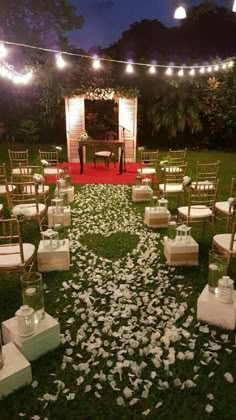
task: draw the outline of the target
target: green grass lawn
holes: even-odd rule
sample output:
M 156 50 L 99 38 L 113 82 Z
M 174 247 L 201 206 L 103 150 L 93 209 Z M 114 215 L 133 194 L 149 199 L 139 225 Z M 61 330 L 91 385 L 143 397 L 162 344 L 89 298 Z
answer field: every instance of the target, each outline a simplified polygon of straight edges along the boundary
M 207 281 L 208 265 L 208 254 L 212 241 L 212 234 L 209 228 L 203 233 L 200 226 L 193 228 L 193 235 L 200 245 L 199 266 L 174 268 L 166 266 L 163 254 L 163 237 L 166 233 L 165 229 L 154 231 L 143 226 L 144 204 L 131 203 L 131 188 L 127 186 L 98 186 L 76 186 L 77 193 L 73 208 L 73 223 L 67 233 L 71 241 L 71 266 L 69 272 L 43 273 L 45 288 L 45 308 L 48 313 L 59 320 L 61 327 L 61 344 L 59 348 L 32 363 L 33 385 L 22 388 L 0 402 L 0 420 L 24 418 L 45 419 L 142 419 L 181 420 L 214 418 L 218 420 L 230 420 L 236 418 L 236 350 L 235 333 L 197 323 L 196 310 L 197 299 Z M 221 161 L 219 200 L 228 198 L 231 178 L 236 176 L 236 154 L 210 151 L 198 152 L 188 152 L 188 167 L 187 174 L 193 178 L 196 161 Z M 21 293 L 19 275 L 0 274 L 0 322 L 12 317 L 21 304 Z M 27 223 L 23 231 L 25 240 L 37 244 L 40 239 L 36 223 Z M 6 148 L 2 145 L 0 159 L 8 162 Z M 37 162 L 37 146 L 31 150 L 32 164 Z M 236 281 L 236 268 L 234 262 L 229 270 Z M 234 378 L 233 384 L 226 380 L 225 373 L 230 373 Z M 176 202 L 170 201 L 170 210 L 176 213 Z M 224 225 L 217 223 L 216 232 L 223 231 Z

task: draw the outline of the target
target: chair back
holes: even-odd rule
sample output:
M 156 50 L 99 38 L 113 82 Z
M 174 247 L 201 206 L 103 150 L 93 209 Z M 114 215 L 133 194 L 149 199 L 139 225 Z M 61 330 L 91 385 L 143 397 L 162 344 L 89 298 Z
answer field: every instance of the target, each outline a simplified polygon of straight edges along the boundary
M 141 162 L 143 165 L 156 167 L 157 166 L 159 151 L 157 150 L 155 151 L 142 151 L 141 154 Z
M 39 150 L 39 157 L 40 161 L 42 160 L 46 160 L 49 164 L 53 166 L 57 166 L 59 162 L 58 156 L 58 152 L 57 150 L 53 151 L 43 151 Z
M 0 182 L 4 182 L 5 183 L 6 176 L 6 172 L 5 163 L 4 163 L 0 165 Z
M 218 162 L 210 163 L 203 163 L 197 162 L 196 169 L 196 183 L 207 181 L 209 181 L 209 183 L 213 183 L 217 181 L 219 172 L 220 162 L 221 161 L 216 161 Z
M 185 163 L 186 162 L 186 158 L 187 148 L 186 148 L 182 150 L 175 150 L 169 149 L 168 160 L 168 164 L 175 165 L 180 165 Z
M 41 166 L 33 165 L 29 165 L 25 166 L 20 163 L 19 166 L 19 173 L 15 174 L 13 172 L 12 177 L 12 182 L 33 182 L 33 177 L 34 173 L 37 173 L 42 174 L 42 168 Z
M 232 229 L 232 233 L 230 243 L 230 248 L 229 250 L 232 254 L 235 247 L 236 239 L 236 204 L 234 204 L 233 207 L 233 212 Z M 235 254 L 235 251 L 234 252 Z
M 236 178 L 232 178 L 231 185 L 230 193 L 230 197 L 235 197 L 236 195 Z
M 23 151 L 13 151 L 9 149 L 8 150 L 10 163 L 11 169 L 16 168 L 18 168 L 20 164 L 23 166 L 28 166 L 29 164 L 29 156 L 28 149 Z
M 209 208 L 214 212 L 214 210 L 218 188 L 219 180 L 215 181 L 216 182 L 201 185 L 201 188 L 189 188 L 189 199 L 188 203 L 189 211 L 190 213 L 190 207 L 194 208 L 194 206 L 205 206 Z
M 15 182 L 14 185 L 15 186 L 14 190 L 9 189 L 8 182 L 6 181 L 5 180 L 7 195 L 9 210 L 11 213 L 14 206 L 22 204 L 28 205 L 33 204 L 31 205 L 36 205 L 36 210 L 38 214 L 39 211 L 39 195 L 37 191 L 37 189 L 34 182 Z
M 187 165 L 186 163 L 181 165 L 176 166 L 176 165 L 171 166 L 163 167 L 162 174 L 163 183 L 166 184 L 183 184 L 183 177 L 185 176 L 186 172 Z

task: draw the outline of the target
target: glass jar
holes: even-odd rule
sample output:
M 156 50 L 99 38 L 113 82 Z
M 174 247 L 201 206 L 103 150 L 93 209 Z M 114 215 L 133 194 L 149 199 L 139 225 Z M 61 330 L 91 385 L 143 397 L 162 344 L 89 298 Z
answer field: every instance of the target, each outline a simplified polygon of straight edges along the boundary
M 26 273 L 21 276 L 21 283 L 22 291 L 23 305 L 27 305 L 35 311 L 35 320 L 36 324 L 42 320 L 45 314 L 44 305 L 43 285 L 42 278 L 42 274 L 38 272 L 32 272 L 30 273 Z
M 0 369 L 3 368 L 3 363 L 4 365 L 3 361 L 3 357 L 2 346 L 1 331 L 1 327 L 0 329 Z
M 171 216 L 168 222 L 167 237 L 169 241 L 174 241 L 176 237 L 177 220 L 177 216 Z
M 217 293 L 218 291 L 218 280 L 227 274 L 227 260 L 225 256 L 221 254 L 216 250 L 210 250 L 209 252 L 208 279 L 208 283 L 209 291 L 213 293 Z
M 68 207 L 69 203 L 68 198 L 68 191 L 63 188 L 64 189 L 59 190 L 59 197 L 63 202 L 63 207 Z
M 57 197 L 51 200 L 51 205 L 57 214 L 63 214 L 64 212 L 64 205 L 63 198 L 61 197 Z
M 52 250 L 57 248 L 58 246 L 58 238 L 59 240 L 58 232 L 57 232 L 51 228 L 46 229 L 48 230 L 42 231 L 41 230 L 41 234 L 43 239 L 43 248 L 46 249 Z
M 223 276 L 218 282 L 218 296 L 220 300 L 224 303 L 232 303 L 233 301 L 234 282 L 233 281 L 229 276 Z
M 35 318 L 35 312 L 33 308 L 31 308 L 27 305 L 24 305 L 20 307 L 20 308 L 15 314 L 18 334 L 19 336 L 26 337 L 31 335 L 34 333 L 36 325 Z
M 65 188 L 70 188 L 72 184 L 71 180 L 71 176 L 69 175 L 65 175 L 64 179 L 65 177 Z

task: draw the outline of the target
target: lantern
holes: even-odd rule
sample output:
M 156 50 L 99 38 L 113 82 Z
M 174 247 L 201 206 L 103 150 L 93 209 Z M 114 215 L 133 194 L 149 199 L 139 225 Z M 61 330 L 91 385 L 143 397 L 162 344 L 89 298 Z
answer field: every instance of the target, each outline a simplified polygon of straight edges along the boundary
M 35 323 L 38 323 L 42 319 L 43 319 L 45 314 L 44 305 L 43 285 L 42 278 L 42 274 L 38 272 L 32 272 L 30 273 L 26 273 L 21 276 L 22 295 L 23 303 L 24 305 L 28 305 L 28 307 L 33 309 L 35 313 L 34 312 Z M 31 320 L 31 315 L 28 310 L 28 315 Z
M 226 256 L 221 254 L 215 250 L 210 250 L 209 255 L 209 262 L 208 279 L 208 283 L 209 291 L 213 293 L 217 293 L 218 291 L 218 282 L 223 276 L 227 275 L 227 260 Z
M 25 337 L 29 336 L 33 334 L 36 326 L 35 317 L 35 312 L 33 308 L 31 308 L 27 305 L 24 305 L 20 307 L 20 308 L 15 314 L 18 333 L 19 336 Z
M 224 303 L 232 303 L 233 301 L 234 282 L 233 281 L 229 276 L 223 276 L 218 282 L 218 295 L 220 300 Z
M 64 212 L 64 205 L 63 198 L 59 197 L 57 198 L 55 198 L 51 200 L 51 204 L 57 214 L 63 214 Z
M 187 244 L 190 243 L 191 239 L 191 227 L 188 226 L 184 224 L 182 225 L 181 225 L 176 228 L 177 238 L 177 239 L 182 240 Z
M 146 186 L 150 186 L 149 185 L 151 181 L 150 178 L 143 178 L 142 181 L 142 185 Z
M 72 183 L 71 182 L 71 176 L 67 174 L 66 176 L 65 174 L 65 188 L 70 188 Z
M 43 240 L 43 248 L 48 249 L 55 249 L 59 247 L 59 237 L 58 232 L 57 232 L 50 228 L 49 228 L 46 230 L 41 232 L 41 233 Z
M 168 200 L 163 197 L 160 199 L 158 199 L 158 205 L 160 209 L 160 211 L 165 212 L 167 212 L 168 209 L 167 208 Z

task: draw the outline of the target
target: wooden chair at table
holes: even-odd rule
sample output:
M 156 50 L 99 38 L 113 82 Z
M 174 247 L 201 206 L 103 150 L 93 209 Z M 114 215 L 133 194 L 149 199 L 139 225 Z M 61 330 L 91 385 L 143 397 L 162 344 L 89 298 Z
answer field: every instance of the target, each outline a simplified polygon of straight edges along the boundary
M 215 206 L 216 214 L 216 219 L 221 220 L 226 220 L 226 232 L 227 232 L 229 228 L 230 220 L 232 219 L 233 213 L 233 207 L 231 203 L 227 200 L 227 201 L 216 202 Z M 230 193 L 229 197 L 234 198 L 236 197 L 236 178 L 232 178 L 231 183 Z
M 185 189 L 184 191 L 183 180 L 184 175 L 185 177 L 187 165 L 186 163 L 181 165 L 164 167 L 162 173 L 162 180 L 160 184 L 159 185 L 159 191 L 162 197 L 167 198 L 171 196 L 177 196 L 179 206 L 180 198 L 181 196 L 183 200 Z
M 15 176 L 15 179 L 20 172 L 19 167 L 21 164 L 21 167 L 29 166 L 29 154 L 28 149 L 27 149 L 23 151 L 17 151 L 8 149 L 9 158 L 10 162 L 11 172 L 11 177 Z
M 178 217 L 180 222 L 186 222 L 187 226 L 195 222 L 200 222 L 204 223 L 204 228 L 207 221 L 210 223 L 214 232 L 215 212 L 215 207 L 216 197 L 218 189 L 218 185 L 219 181 L 217 180 L 216 182 L 209 184 L 202 184 L 200 188 L 194 188 L 196 189 L 189 188 L 188 206 L 178 207 Z
M 16 181 L 21 182 L 27 182 L 36 184 L 35 183 L 33 178 L 35 174 L 39 174 L 43 176 L 42 172 L 42 166 L 36 165 L 30 165 L 26 167 L 22 167 L 20 163 L 19 170 L 20 168 L 20 172 L 16 177 Z M 49 186 L 44 184 L 45 179 L 43 183 L 38 185 L 37 188 L 38 196 L 40 200 L 43 199 L 45 205 L 48 206 L 49 198 Z M 29 192 L 30 195 L 31 193 L 34 188 L 33 187 L 27 188 L 29 187 L 25 187 L 24 191 L 25 193 Z M 15 176 L 13 174 L 13 181 L 14 183 L 14 178 Z
M 201 185 L 208 184 L 212 184 L 216 182 L 218 178 L 220 165 L 220 161 L 215 162 L 211 163 L 201 163 L 198 161 L 196 165 L 196 181 L 192 182 L 191 187 L 191 188 L 195 188 L 197 184 L 197 188 L 201 188 Z
M 233 205 L 232 222 L 232 231 L 233 232 L 229 233 L 218 234 L 213 237 L 213 246 L 212 244 L 213 249 L 217 248 L 216 249 L 227 257 L 227 266 L 228 268 L 231 260 L 231 259 L 236 257 L 236 204 Z
M 149 177 L 152 179 L 152 183 L 154 183 L 154 180 L 157 174 L 158 158 L 159 154 L 159 150 L 144 150 L 146 151 L 141 151 L 141 155 L 140 158 L 142 167 L 137 170 L 139 176 L 144 177 Z
M 39 150 L 39 159 L 41 164 L 43 160 L 48 162 L 49 166 L 45 168 L 42 164 L 43 168 L 43 175 L 46 177 L 54 177 L 58 178 L 61 176 L 63 176 L 64 172 L 62 168 L 59 168 L 59 161 L 58 152 L 57 150 L 53 151 L 43 151 Z
M 22 238 L 21 229 L 21 225 L 22 221 L 14 218 L 9 219 L 0 219 L 0 272 L 16 272 L 18 271 L 23 273 L 30 272 L 34 266 L 35 260 L 35 245 L 28 243 L 23 243 Z
M 6 182 L 6 188 L 7 192 L 8 204 L 10 214 L 14 217 L 16 213 L 17 213 L 21 210 L 23 214 L 22 215 L 23 220 L 32 221 L 34 220 L 38 222 L 40 228 L 41 224 L 46 216 L 46 210 L 47 208 L 45 204 L 40 202 L 40 199 L 42 199 L 38 193 L 34 182 L 19 182 L 15 183 L 15 189 L 12 191 L 9 190 L 7 180 Z

